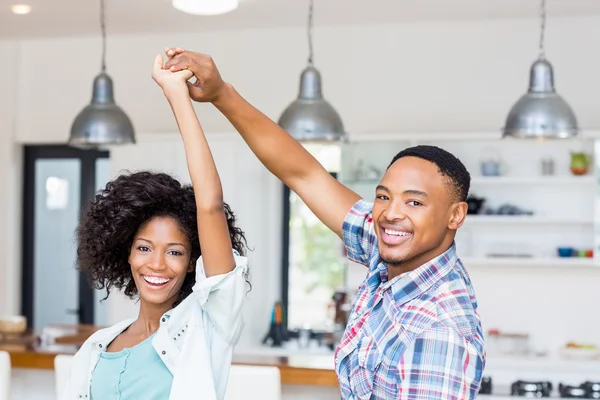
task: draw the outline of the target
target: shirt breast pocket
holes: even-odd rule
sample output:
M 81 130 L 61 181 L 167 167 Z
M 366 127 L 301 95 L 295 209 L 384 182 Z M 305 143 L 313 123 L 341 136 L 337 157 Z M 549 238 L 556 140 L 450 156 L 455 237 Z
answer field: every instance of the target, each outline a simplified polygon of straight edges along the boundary
M 350 378 L 350 385 L 355 396 L 361 400 L 366 399 L 370 399 L 373 393 L 375 376 L 382 362 L 382 355 L 373 337 L 368 336 L 361 338 L 356 350 L 356 356 L 352 358 L 352 370 Z

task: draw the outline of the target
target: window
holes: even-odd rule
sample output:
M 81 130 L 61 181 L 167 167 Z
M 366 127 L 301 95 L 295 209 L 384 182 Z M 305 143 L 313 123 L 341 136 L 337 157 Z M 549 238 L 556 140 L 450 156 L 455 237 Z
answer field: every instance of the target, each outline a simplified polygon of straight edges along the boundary
M 332 300 L 335 291 L 345 286 L 345 269 L 346 265 L 342 241 L 321 222 L 317 218 L 297 195 L 284 186 L 283 206 L 284 214 L 283 222 L 282 299 L 284 310 L 284 325 L 290 330 L 301 328 L 308 328 L 314 331 L 330 330 L 333 323 L 334 311 Z M 306 148 L 337 178 L 340 166 L 340 150 L 338 146 L 315 145 Z

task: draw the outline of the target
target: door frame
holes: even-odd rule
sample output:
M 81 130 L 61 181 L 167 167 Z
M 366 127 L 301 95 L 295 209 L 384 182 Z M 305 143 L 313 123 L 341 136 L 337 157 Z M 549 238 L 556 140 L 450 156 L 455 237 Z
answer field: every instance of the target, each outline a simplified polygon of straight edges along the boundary
M 37 159 L 79 159 L 81 163 L 80 188 L 80 211 L 87 202 L 96 195 L 96 161 L 100 159 L 109 158 L 109 152 L 100 150 L 85 150 L 63 145 L 25 145 L 24 148 L 23 205 L 22 232 L 22 287 L 21 302 L 22 313 L 27 319 L 30 329 L 33 325 L 35 311 L 34 307 L 35 285 L 34 277 L 35 269 L 34 261 L 35 242 L 34 238 L 35 226 L 35 164 Z M 90 286 L 86 274 L 79 270 L 78 309 L 78 320 L 80 324 L 94 324 L 94 291 Z

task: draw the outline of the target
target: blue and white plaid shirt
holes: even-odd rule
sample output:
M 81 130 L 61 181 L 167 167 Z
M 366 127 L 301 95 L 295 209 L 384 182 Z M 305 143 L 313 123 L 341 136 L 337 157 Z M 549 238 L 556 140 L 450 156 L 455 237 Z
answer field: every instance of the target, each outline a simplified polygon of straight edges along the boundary
M 343 226 L 343 237 L 349 259 L 369 267 L 368 275 L 358 290 L 343 338 L 336 351 L 335 362 L 342 398 L 346 400 L 362 399 L 391 400 L 402 399 L 421 400 L 438 399 L 454 400 L 473 399 L 477 397 L 485 364 L 484 340 L 475 295 L 469 276 L 457 256 L 454 245 L 441 255 L 412 271 L 388 281 L 387 264 L 380 259 L 372 217 L 372 204 L 360 199 L 348 213 Z

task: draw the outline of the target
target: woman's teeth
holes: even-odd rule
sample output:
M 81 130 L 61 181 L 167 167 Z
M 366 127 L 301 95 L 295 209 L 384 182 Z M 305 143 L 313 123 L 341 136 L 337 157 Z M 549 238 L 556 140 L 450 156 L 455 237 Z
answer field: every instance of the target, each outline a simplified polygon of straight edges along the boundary
M 164 278 L 152 276 L 143 276 L 143 279 L 147 282 L 151 284 L 160 285 L 167 283 L 170 279 L 168 278 Z

